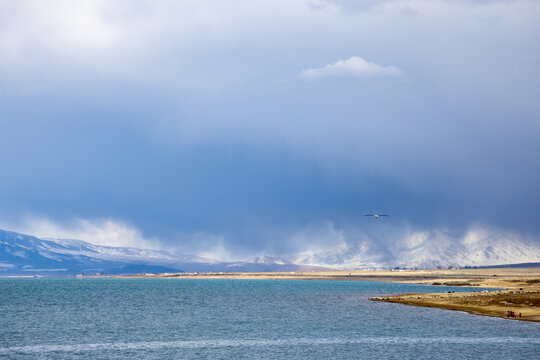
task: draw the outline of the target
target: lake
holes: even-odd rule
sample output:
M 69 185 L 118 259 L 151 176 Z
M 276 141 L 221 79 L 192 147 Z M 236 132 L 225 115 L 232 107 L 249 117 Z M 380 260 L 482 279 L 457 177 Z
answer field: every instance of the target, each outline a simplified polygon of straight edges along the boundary
M 457 359 L 534 359 L 540 355 L 540 324 L 473 315 L 461 312 L 369 301 L 369 297 L 388 294 L 457 291 L 473 291 L 469 289 L 375 282 L 283 280 L 135 279 L 0 279 L 0 359 L 120 359 L 143 358 L 147 359 L 190 358 L 229 359 L 235 358 L 288 359 Z

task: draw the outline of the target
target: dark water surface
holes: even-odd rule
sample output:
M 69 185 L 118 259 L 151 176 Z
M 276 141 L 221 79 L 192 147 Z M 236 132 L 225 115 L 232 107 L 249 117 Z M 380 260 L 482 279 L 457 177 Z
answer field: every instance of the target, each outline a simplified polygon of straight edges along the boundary
M 540 359 L 540 324 L 471 315 L 467 313 L 369 301 L 368 297 L 394 293 L 461 291 L 472 291 L 467 289 L 373 282 L 278 280 L 202 280 L 180 279 L 0 279 L 0 359 L 122 359 L 133 358 L 157 359 L 206 358 L 210 359 L 255 358 L 275 359 L 286 358 L 319 359 Z

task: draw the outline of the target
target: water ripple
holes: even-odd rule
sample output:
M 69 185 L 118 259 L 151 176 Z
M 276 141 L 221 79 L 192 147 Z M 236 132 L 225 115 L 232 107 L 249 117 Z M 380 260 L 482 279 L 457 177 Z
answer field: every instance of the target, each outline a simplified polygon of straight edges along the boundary
M 402 345 L 407 344 L 484 344 L 517 343 L 540 344 L 540 338 L 497 337 L 475 338 L 453 337 L 420 338 L 412 337 L 363 337 L 365 338 L 349 339 L 323 338 L 316 339 L 304 338 L 282 339 L 221 339 L 186 341 L 180 340 L 176 341 L 126 342 L 54 345 L 53 344 L 0 348 L 0 355 L 22 353 L 27 354 L 61 352 L 74 353 L 100 351 L 151 350 L 167 348 L 215 348 L 238 347 L 307 346 L 327 345 L 360 344 Z

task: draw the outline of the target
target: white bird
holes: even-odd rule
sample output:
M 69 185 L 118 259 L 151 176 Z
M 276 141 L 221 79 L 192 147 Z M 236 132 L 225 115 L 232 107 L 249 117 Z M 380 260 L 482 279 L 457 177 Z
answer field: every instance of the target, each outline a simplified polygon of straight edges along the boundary
M 378 217 L 386 216 L 390 216 L 386 214 L 367 214 L 363 216 L 371 216 L 375 218 L 376 219 L 380 218 Z

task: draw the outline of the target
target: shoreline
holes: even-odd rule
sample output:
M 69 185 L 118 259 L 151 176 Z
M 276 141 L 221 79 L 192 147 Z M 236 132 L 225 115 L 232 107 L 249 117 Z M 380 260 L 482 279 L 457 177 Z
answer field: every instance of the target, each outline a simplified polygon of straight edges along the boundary
M 517 289 L 522 288 L 536 288 L 540 291 L 540 267 L 536 268 L 507 268 L 485 269 L 454 269 L 444 270 L 438 269 L 420 270 L 339 270 L 281 272 L 224 272 L 202 273 L 177 273 L 149 274 L 103 275 L 99 276 L 93 275 L 83 276 L 87 278 L 164 278 L 187 279 L 287 279 L 310 280 L 335 280 L 358 281 L 378 281 L 400 283 L 412 283 L 432 285 L 495 288 Z
M 519 291 L 506 290 L 502 291 L 497 291 L 465 293 L 419 294 L 403 294 L 369 298 L 373 301 L 378 301 L 403 304 L 412 306 L 429 307 L 459 311 L 464 311 L 475 315 L 479 315 L 497 317 L 512 320 L 540 322 L 540 291 Z M 511 311 L 515 313 L 514 317 L 507 317 L 507 311 Z
M 195 279 L 250 279 L 273 280 L 333 280 L 356 281 L 377 281 L 399 283 L 409 283 L 424 284 L 434 286 L 452 286 L 506 289 L 482 292 L 436 293 L 410 294 L 402 294 L 376 297 L 369 300 L 403 304 L 406 305 L 437 308 L 458 311 L 464 311 L 472 314 L 496 317 L 513 320 L 540 322 L 540 268 L 497 268 L 493 269 L 451 269 L 391 271 L 387 270 L 350 270 L 289 272 L 237 273 L 191 273 L 103 276 L 105 277 L 135 279 L 146 278 Z M 506 318 L 506 311 L 513 311 L 517 314 L 521 313 L 522 317 Z

